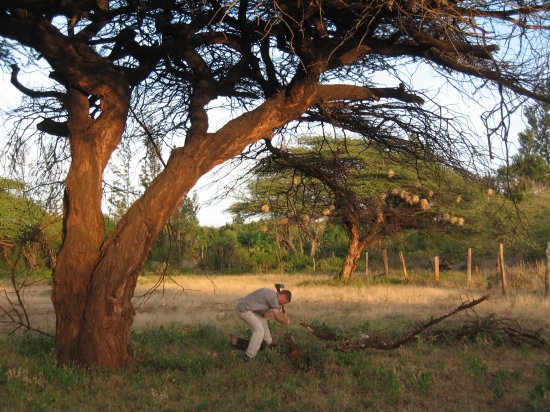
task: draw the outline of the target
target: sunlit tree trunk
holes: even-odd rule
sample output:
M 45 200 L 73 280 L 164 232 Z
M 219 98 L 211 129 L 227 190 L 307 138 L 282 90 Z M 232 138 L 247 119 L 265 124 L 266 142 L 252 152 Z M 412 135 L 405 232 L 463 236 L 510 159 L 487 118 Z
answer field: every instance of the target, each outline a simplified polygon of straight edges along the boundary
M 376 211 L 376 220 L 371 222 L 367 232 L 362 233 L 361 228 L 361 222 L 357 217 L 353 210 L 346 215 L 344 213 L 344 227 L 349 241 L 347 250 L 338 278 L 345 281 L 351 278 L 357 267 L 362 252 L 368 247 L 379 242 L 384 237 L 379 231 L 383 221 L 381 209 Z
M 90 292 L 89 285 L 97 264 L 104 235 L 103 218 L 101 210 L 102 190 L 102 175 L 111 154 L 120 141 L 123 132 L 129 105 L 129 90 L 122 78 L 116 77 L 111 83 L 113 87 L 105 87 L 102 105 L 103 111 L 96 121 L 89 117 L 89 103 L 86 95 L 75 89 L 70 89 L 67 94 L 65 105 L 68 111 L 69 138 L 71 149 L 71 165 L 67 175 L 64 202 L 63 241 L 57 257 L 53 280 L 53 289 L 52 298 L 56 315 L 56 355 L 61 362 L 82 361 L 82 348 L 89 343 L 82 339 L 82 331 L 85 326 L 84 315 Z M 102 323 L 102 319 L 96 319 L 98 324 Z
M 358 225 L 350 222 L 345 223 L 347 235 L 349 240 L 347 251 L 343 261 L 342 267 L 338 276 L 342 280 L 349 280 L 352 276 L 356 269 L 362 251 L 360 237 L 360 230 Z

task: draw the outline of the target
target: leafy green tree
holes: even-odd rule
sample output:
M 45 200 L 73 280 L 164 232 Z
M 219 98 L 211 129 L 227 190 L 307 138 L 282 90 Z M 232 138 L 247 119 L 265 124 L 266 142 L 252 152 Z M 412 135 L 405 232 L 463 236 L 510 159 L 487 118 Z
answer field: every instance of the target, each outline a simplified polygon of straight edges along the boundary
M 315 217 L 321 216 L 326 207 L 328 194 L 322 185 L 315 184 L 311 178 L 309 183 L 300 180 L 302 177 L 288 170 L 281 173 L 270 173 L 263 178 L 258 178 L 250 182 L 248 186 L 248 195 L 243 195 L 234 203 L 230 206 L 229 210 L 235 221 L 244 221 L 249 218 L 257 218 L 270 223 L 261 225 L 266 230 L 270 231 L 277 245 L 277 252 L 278 260 L 282 261 L 287 255 L 307 255 L 312 259 L 310 263 L 314 266 L 315 258 L 326 222 Z
M 528 156 L 540 156 L 546 166 L 546 175 L 545 177 L 547 188 L 550 183 L 550 103 L 538 102 L 526 108 L 525 113 L 528 124 L 528 129 L 519 135 L 520 141 L 520 157 L 524 154 Z M 534 179 L 541 179 L 538 174 L 541 172 L 534 171 L 533 176 Z M 547 83 L 546 90 L 550 89 L 550 83 Z
M 3 254 L 5 264 L 10 266 L 12 253 L 19 250 L 29 268 L 33 268 L 39 265 L 53 267 L 55 263 L 55 257 L 54 252 L 59 244 L 60 222 L 55 216 L 49 216 L 42 207 L 24 195 L 24 183 L 10 179 L 0 178 L 0 244 Z
M 536 187 L 545 186 L 550 188 L 550 104 L 541 102 L 528 106 L 524 111 L 527 121 L 528 129 L 518 134 L 519 144 L 518 154 L 513 157 L 509 167 L 503 167 L 498 170 L 497 179 L 502 187 L 503 192 L 517 199 L 521 198 L 521 193 Z
M 185 260 L 198 261 L 199 244 L 197 236 L 197 231 L 199 224 L 197 215 L 199 208 L 197 192 L 193 192 L 191 196 L 185 196 L 182 202 L 170 219 L 166 228 L 174 251 L 173 258 L 178 265 L 183 264 Z

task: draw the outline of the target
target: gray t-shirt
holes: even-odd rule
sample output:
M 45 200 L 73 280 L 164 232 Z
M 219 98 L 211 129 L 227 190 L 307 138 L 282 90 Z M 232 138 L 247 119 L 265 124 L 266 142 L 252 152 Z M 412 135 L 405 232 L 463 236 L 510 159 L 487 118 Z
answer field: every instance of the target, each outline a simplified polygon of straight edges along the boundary
M 256 312 L 262 314 L 272 309 L 280 307 L 277 297 L 277 293 L 270 289 L 266 288 L 262 288 L 253 292 L 246 296 L 241 300 L 237 306 L 237 311 L 242 312 L 247 311 L 251 311 Z

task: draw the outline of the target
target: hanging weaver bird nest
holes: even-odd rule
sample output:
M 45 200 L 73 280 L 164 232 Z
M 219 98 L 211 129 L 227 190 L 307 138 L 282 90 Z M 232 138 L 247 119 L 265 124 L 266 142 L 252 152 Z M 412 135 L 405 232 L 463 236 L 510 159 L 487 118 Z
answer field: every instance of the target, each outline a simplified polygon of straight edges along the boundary
M 395 173 L 391 168 L 388 172 L 387 176 L 391 179 L 392 178 L 395 176 Z
M 460 195 L 458 195 L 455 200 L 456 205 L 457 204 L 461 203 L 461 199 L 462 200 Z
M 491 196 L 495 193 L 493 189 L 492 188 L 488 188 L 490 189 L 487 189 L 487 193 L 490 197 Z
M 282 217 L 284 218 L 279 219 L 278 224 L 281 225 L 288 225 L 289 221 L 290 220 L 286 217 Z
M 428 197 L 431 198 L 434 196 L 434 191 L 430 190 L 429 192 L 428 190 Z
M 417 195 L 409 195 L 406 197 L 406 201 L 410 206 L 415 205 L 419 203 L 420 201 L 420 197 Z
M 420 204 L 421 209 L 425 211 L 430 209 L 430 205 L 427 199 L 421 199 Z
M 301 216 L 301 219 L 302 223 L 306 224 L 309 223 L 310 219 L 311 218 L 307 215 L 305 214 Z
M 329 208 L 325 208 L 322 212 L 323 216 L 327 216 L 331 214 L 331 210 Z
M 270 206 L 267 204 L 265 204 L 261 206 L 261 211 L 264 213 L 268 213 L 270 210 Z

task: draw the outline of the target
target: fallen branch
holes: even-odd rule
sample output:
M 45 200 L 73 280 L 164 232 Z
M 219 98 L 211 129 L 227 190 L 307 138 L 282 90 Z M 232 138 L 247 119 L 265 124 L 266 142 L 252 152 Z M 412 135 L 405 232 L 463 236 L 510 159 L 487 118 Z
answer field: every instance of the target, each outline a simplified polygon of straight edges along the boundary
M 473 307 L 488 299 L 488 294 L 472 301 L 463 303 L 452 311 L 436 318 L 432 318 L 427 321 L 422 323 L 411 330 L 402 337 L 394 340 L 385 340 L 375 336 L 362 335 L 361 339 L 349 340 L 344 340 L 336 346 L 337 349 L 343 351 L 350 351 L 371 348 L 385 350 L 392 350 L 412 341 L 425 330 L 434 325 L 460 312 Z M 304 322 L 300 323 L 316 336 L 322 339 L 334 341 L 342 340 L 337 336 L 320 330 Z
M 492 335 L 498 333 L 505 336 L 514 343 L 518 344 L 525 343 L 538 346 L 545 346 L 547 343 L 544 337 L 542 328 L 534 331 L 523 328 L 516 320 L 498 318 L 495 314 L 491 314 L 484 318 L 476 317 L 473 321 L 467 322 L 457 330 L 435 330 L 422 336 L 427 340 L 434 341 L 445 339 L 461 339 L 467 337 L 472 338 L 481 334 Z
M 309 324 L 303 321 L 300 321 L 300 324 L 304 327 L 310 332 L 314 335 L 323 340 L 332 341 L 338 341 L 343 339 L 341 336 L 330 332 L 324 331 Z

